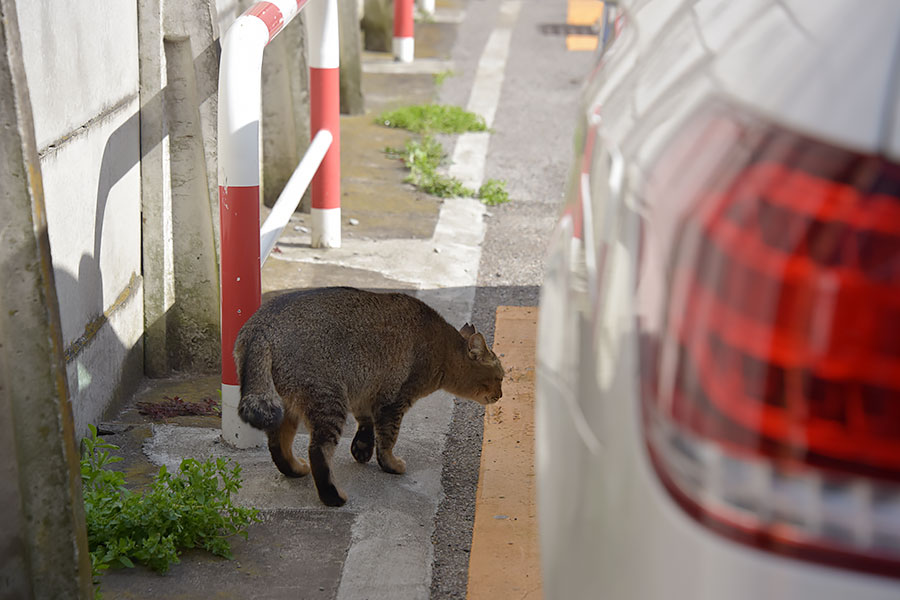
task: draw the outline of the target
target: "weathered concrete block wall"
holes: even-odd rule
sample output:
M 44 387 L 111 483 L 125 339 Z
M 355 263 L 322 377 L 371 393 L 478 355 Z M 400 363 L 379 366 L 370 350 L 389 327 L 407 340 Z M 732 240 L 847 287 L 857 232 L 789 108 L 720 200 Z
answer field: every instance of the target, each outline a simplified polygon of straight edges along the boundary
M 390 52 L 392 48 L 393 16 L 393 0 L 364 0 L 363 11 L 361 18 L 361 25 L 363 33 L 363 45 L 366 50 L 381 52 Z
M 362 44 L 361 13 L 359 0 L 339 0 L 340 54 L 340 110 L 342 114 L 357 115 L 365 112 L 364 100 L 362 92 L 361 58 Z
M 304 51 L 306 34 L 304 10 L 288 24 L 266 48 L 262 68 L 262 89 L 261 158 L 263 165 L 261 181 L 263 201 L 266 206 L 272 207 L 308 147 L 310 138 L 309 115 L 309 82 L 307 56 Z M 300 210 L 309 211 L 309 192 Z
M 95 0 L 88 5 L 44 0 L 17 1 L 18 21 L 24 62 L 34 116 L 34 128 L 43 176 L 49 236 L 60 311 L 67 372 L 77 434 L 84 434 L 88 423 L 97 421 L 109 403 L 126 382 L 134 382 L 140 374 L 143 297 L 141 266 L 140 168 L 138 76 L 138 34 L 136 4 L 112 0 Z
M 249 7 L 252 3 L 247 0 L 215 0 L 217 15 L 217 25 L 221 34 L 225 33 L 227 29 L 241 13 Z
M 31 108 L 13 0 L 0 0 L 0 155 L 0 248 L 4 254 L 0 264 L 0 459 L 0 504 L 3 508 L 3 524 L 0 528 L 0 598 L 89 598 L 92 594 L 87 538 L 82 506 L 78 454 L 66 390 L 65 362 L 47 230 L 45 205 Z
M 215 0 L 138 0 L 138 9 L 142 169 L 143 245 L 145 372 L 151 376 L 163 376 L 176 372 L 215 372 L 220 364 L 217 245 L 218 209 L 216 147 L 217 91 L 219 53 L 217 18 Z

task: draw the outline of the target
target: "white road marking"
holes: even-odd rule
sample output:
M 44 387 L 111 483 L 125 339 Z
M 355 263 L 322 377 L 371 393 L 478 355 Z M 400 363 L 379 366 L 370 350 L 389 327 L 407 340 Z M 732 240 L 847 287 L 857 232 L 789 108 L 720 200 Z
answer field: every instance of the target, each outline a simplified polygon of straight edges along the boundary
M 488 127 L 492 126 L 501 93 L 511 36 L 521 5 L 521 0 L 504 0 L 500 6 L 498 24 L 491 34 L 480 59 L 467 109 L 483 117 Z M 449 174 L 457 178 L 468 187 L 477 191 L 484 179 L 484 168 L 490 140 L 490 133 L 467 133 L 460 136 L 455 147 Z

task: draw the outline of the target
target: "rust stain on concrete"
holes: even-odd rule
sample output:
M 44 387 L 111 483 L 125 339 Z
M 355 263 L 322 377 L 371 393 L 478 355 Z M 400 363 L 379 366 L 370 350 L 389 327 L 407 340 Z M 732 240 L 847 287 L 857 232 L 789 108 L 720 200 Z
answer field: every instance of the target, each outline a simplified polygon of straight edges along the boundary
M 493 350 L 501 358 L 507 374 L 503 386 L 503 398 L 496 404 L 486 407 L 484 433 L 469 570 L 468 600 L 537 599 L 542 597 L 536 518 L 534 458 L 534 359 L 537 307 L 497 307 Z

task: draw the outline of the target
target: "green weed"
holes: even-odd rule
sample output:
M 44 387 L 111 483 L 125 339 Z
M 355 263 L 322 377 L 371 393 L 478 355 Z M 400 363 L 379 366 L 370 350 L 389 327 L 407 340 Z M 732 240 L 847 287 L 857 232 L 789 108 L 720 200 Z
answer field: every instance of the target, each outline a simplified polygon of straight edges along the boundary
M 487 179 L 478 190 L 478 197 L 485 205 L 498 205 L 509 201 L 509 195 L 506 189 L 506 182 L 501 180 L 493 179 Z
M 487 127 L 482 117 L 454 105 L 424 104 L 404 107 L 381 113 L 375 121 L 388 127 L 405 129 L 419 134 L 440 133 L 457 133 L 486 131 Z
M 393 158 L 400 159 L 410 171 L 405 181 L 430 194 L 439 197 L 476 197 L 489 206 L 508 202 L 509 198 L 504 181 L 493 179 L 486 180 L 477 192 L 464 186 L 458 179 L 439 173 L 438 168 L 445 162 L 446 154 L 440 143 L 430 136 L 426 136 L 420 140 L 408 140 L 404 148 L 386 148 L 384 152 Z
M 229 539 L 233 534 L 247 536 L 246 527 L 260 520 L 258 509 L 233 506 L 232 496 L 241 486 L 240 465 L 230 466 L 227 459 L 221 458 L 199 462 L 193 459 L 183 460 L 177 474 L 171 474 L 162 466 L 150 488 L 141 494 L 127 490 L 124 473 L 111 470 L 108 466 L 124 459 L 109 452 L 119 448 L 97 436 L 97 428 L 90 425 L 91 436 L 83 440 L 83 454 L 81 460 L 81 477 L 94 582 L 99 585 L 99 577 L 111 566 L 132 567 L 139 561 L 155 571 L 165 572 L 171 564 L 178 563 L 182 549 L 202 548 L 216 555 L 232 558 Z
M 387 148 L 386 153 L 394 158 L 399 158 L 410 171 L 405 181 L 430 194 L 439 197 L 464 196 L 472 196 L 475 192 L 465 187 L 458 179 L 439 173 L 438 168 L 445 162 L 446 154 L 441 144 L 430 135 L 426 135 L 422 140 L 409 140 L 403 149 Z
M 442 86 L 446 79 L 456 74 L 450 69 L 448 69 L 434 74 L 433 75 L 434 84 L 438 87 Z
M 446 162 L 446 153 L 440 143 L 432 137 L 432 133 L 458 133 L 484 131 L 488 129 L 480 116 L 455 106 L 427 104 L 410 106 L 382 113 L 376 121 L 385 126 L 405 129 L 422 135 L 421 140 L 409 140 L 403 149 L 386 148 L 385 152 L 390 156 L 402 160 L 410 172 L 405 180 L 425 192 L 438 197 L 477 197 L 490 206 L 510 201 L 503 181 L 491 179 L 486 181 L 477 192 L 466 187 L 457 179 L 443 174 L 438 169 Z M 440 74 L 435 74 L 436 81 Z

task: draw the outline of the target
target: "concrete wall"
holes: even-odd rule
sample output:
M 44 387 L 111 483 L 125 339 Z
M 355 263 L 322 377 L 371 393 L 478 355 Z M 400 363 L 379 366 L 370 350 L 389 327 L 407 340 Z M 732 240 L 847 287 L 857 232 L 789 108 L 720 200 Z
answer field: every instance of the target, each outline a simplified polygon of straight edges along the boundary
M 366 50 L 381 52 L 390 52 L 392 48 L 393 20 L 393 0 L 363 0 L 363 8 L 360 14 L 363 37 L 363 45 Z
M 216 147 L 217 93 L 219 50 L 216 8 L 213 0 L 138 0 L 138 10 L 141 123 L 142 182 L 145 373 L 155 377 L 178 372 L 214 372 L 219 366 L 219 332 L 217 239 L 218 209 Z
M 0 0 L 0 145 L 0 247 L 3 253 L 0 262 L 0 455 L 0 504 L 3 510 L 3 525 L 0 529 L 0 598 L 34 598 L 85 599 L 92 596 L 89 553 L 81 499 L 80 472 L 71 411 L 66 391 L 66 367 L 47 228 L 45 202 L 27 81 L 13 0 Z
M 48 229 L 58 296 L 68 379 L 77 433 L 83 435 L 89 422 L 97 422 L 110 401 L 139 375 L 143 313 L 141 258 L 139 107 L 137 11 L 135 4 L 112 0 L 95 0 L 91 3 L 32 0 L 16 2 L 24 65 L 34 114 L 34 131 L 44 179 Z

